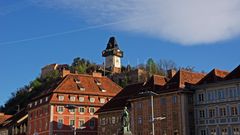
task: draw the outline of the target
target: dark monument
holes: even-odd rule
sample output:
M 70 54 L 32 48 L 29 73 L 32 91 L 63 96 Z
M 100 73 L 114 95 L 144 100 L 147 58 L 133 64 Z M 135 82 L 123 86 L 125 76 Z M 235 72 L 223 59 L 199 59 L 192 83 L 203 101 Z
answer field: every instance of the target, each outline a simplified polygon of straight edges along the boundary
M 130 122 L 129 113 L 127 109 L 127 107 L 124 107 L 123 113 L 121 119 L 121 129 L 119 135 L 132 135 L 131 131 L 130 130 Z

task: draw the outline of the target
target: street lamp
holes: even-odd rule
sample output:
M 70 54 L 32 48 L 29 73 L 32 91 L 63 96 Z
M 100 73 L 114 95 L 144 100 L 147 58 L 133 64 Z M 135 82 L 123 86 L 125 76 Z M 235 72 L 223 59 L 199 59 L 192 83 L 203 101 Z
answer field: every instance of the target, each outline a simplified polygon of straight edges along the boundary
M 74 135 L 76 135 L 76 110 L 77 106 L 73 105 L 66 105 L 65 107 L 69 109 L 74 109 Z
M 152 135 L 155 135 L 155 128 L 154 121 L 157 120 L 163 120 L 167 118 L 165 117 L 156 117 L 155 119 L 154 114 L 154 104 L 153 97 L 154 95 L 158 95 L 158 94 L 152 91 L 144 91 L 146 92 L 141 92 L 138 94 L 143 95 L 150 95 L 151 101 L 151 116 L 152 130 Z

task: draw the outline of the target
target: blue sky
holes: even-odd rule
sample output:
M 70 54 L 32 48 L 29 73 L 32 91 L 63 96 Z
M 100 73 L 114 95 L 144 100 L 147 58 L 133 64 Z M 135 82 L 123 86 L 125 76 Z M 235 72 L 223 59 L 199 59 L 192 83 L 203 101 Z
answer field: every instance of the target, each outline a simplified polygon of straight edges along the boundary
M 116 37 L 120 47 L 124 52 L 123 65 L 129 64 L 136 65 L 138 60 L 143 64 L 149 57 L 153 58 L 157 61 L 161 59 L 166 59 L 175 61 L 178 66 L 194 66 L 197 71 L 209 71 L 214 68 L 227 70 L 231 70 L 240 64 L 239 42 L 240 22 L 239 9 L 234 6 L 239 6 L 239 1 L 235 0 L 231 3 L 226 0 L 217 3 L 216 0 L 209 2 L 205 0 L 193 3 L 188 0 L 184 0 L 180 3 L 165 2 L 161 0 L 151 0 L 147 3 L 143 0 L 134 0 L 110 1 L 104 0 L 88 2 L 83 0 L 44 0 L 40 1 L 36 0 L 23 0 L 20 2 L 16 0 L 9 1 L 5 0 L 0 0 L 0 59 L 1 63 L 0 70 L 0 105 L 4 104 L 14 91 L 27 84 L 32 80 L 39 76 L 41 68 L 45 65 L 53 63 L 65 63 L 70 64 L 75 57 L 79 57 L 86 58 L 92 61 L 100 64 L 104 60 L 101 56 L 101 51 L 105 49 L 108 40 L 111 35 Z M 165 5 L 161 9 L 155 5 Z

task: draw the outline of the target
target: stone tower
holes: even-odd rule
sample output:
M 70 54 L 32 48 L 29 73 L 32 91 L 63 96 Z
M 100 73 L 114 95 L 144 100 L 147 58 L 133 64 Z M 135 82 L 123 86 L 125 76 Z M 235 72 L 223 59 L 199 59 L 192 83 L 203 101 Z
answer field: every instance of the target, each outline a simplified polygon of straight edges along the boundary
M 119 48 L 116 40 L 115 37 L 110 37 L 109 41 L 108 41 L 106 49 L 102 51 L 102 56 L 105 57 L 105 68 L 113 73 L 120 73 L 121 71 L 121 59 L 123 56 L 123 50 L 122 52 Z

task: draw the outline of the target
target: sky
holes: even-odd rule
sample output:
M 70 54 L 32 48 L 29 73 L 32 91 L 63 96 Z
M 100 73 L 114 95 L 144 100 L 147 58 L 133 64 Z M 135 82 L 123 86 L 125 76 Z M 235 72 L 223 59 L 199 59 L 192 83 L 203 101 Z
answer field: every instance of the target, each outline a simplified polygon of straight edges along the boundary
M 122 59 L 123 66 L 128 64 L 135 65 L 138 63 L 145 63 L 148 58 L 152 58 L 158 62 L 160 59 L 173 60 L 179 67 L 194 66 L 196 71 L 204 71 L 208 72 L 214 68 L 222 69 L 231 71 L 240 64 L 240 37 L 240 0 L 183 0 L 179 1 L 173 0 L 110 0 L 24 0 L 0 0 L 0 93 L 0 105 L 2 105 L 11 97 L 11 93 L 26 85 L 40 75 L 41 68 L 46 65 L 51 63 L 70 64 L 75 57 L 79 57 L 88 59 L 99 64 L 103 63 L 104 59 L 101 57 L 101 53 L 106 47 L 109 37 L 115 36 L 118 42 L 120 49 L 124 51 L 124 56 Z

